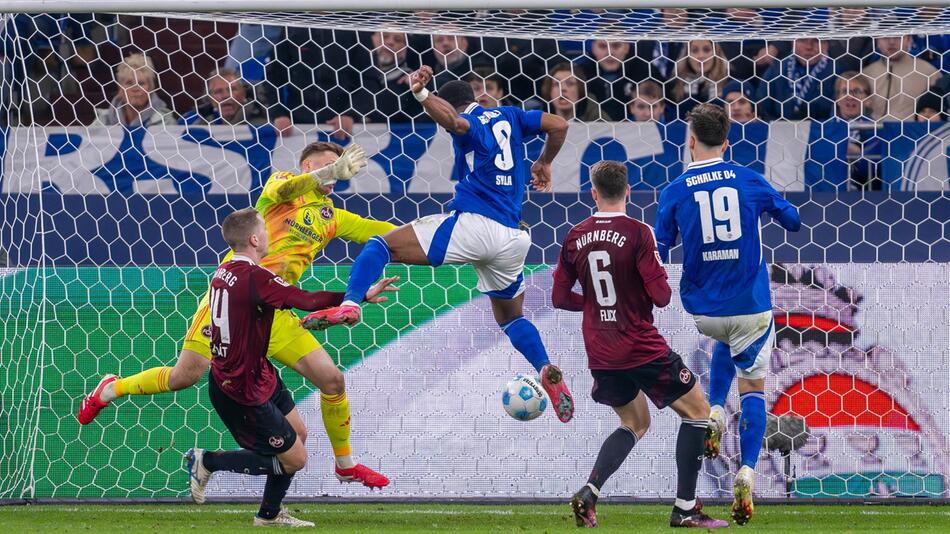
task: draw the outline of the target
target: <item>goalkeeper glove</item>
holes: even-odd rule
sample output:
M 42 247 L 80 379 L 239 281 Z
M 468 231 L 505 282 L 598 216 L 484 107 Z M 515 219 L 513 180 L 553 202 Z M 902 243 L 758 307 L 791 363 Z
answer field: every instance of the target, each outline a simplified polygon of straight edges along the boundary
M 334 162 L 319 169 L 310 172 L 310 175 L 319 187 L 335 184 L 338 180 L 349 180 L 358 172 L 366 166 L 368 161 L 365 153 L 362 147 L 357 144 L 353 143 L 345 149 L 342 155 Z

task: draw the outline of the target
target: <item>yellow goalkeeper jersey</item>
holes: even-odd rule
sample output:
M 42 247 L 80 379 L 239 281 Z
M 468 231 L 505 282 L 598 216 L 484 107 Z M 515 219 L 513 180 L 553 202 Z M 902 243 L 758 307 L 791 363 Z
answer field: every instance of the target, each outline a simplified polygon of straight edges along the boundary
M 294 173 L 276 172 L 270 176 L 255 207 L 261 214 L 265 222 L 269 240 L 268 255 L 261 260 L 261 265 L 291 284 L 296 284 L 317 255 L 333 238 L 337 237 L 363 244 L 373 236 L 383 234 L 395 228 L 392 223 L 368 219 L 335 207 L 329 197 L 316 190 L 292 199 L 281 199 L 276 191 L 281 182 L 293 177 Z M 224 261 L 230 260 L 230 252 Z

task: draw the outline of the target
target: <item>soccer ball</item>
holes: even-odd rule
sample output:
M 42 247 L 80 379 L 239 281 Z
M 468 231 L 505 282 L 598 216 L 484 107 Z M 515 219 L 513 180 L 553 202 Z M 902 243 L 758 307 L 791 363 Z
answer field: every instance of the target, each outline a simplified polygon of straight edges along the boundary
M 508 382 L 503 392 L 502 399 L 504 408 L 511 417 L 520 421 L 530 421 L 540 416 L 547 407 L 548 397 L 535 378 L 519 374 Z

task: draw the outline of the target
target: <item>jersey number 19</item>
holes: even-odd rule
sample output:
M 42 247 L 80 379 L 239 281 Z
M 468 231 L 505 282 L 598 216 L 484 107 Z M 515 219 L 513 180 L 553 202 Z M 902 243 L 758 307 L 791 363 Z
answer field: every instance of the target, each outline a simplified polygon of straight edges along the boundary
M 737 189 L 729 187 L 721 187 L 712 191 L 711 196 L 709 191 L 694 191 L 694 199 L 698 204 L 704 244 L 710 244 L 718 240 L 727 242 L 739 239 L 742 233 Z

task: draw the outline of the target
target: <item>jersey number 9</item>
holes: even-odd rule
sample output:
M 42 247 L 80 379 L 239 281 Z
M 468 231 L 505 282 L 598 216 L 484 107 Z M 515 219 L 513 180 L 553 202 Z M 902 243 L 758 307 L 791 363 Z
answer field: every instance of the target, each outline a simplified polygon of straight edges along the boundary
M 504 171 L 512 169 L 514 165 L 510 143 L 511 133 L 511 126 L 509 122 L 505 121 L 498 121 L 491 127 L 496 141 L 501 151 L 495 158 L 494 163 L 497 169 Z

